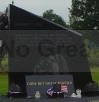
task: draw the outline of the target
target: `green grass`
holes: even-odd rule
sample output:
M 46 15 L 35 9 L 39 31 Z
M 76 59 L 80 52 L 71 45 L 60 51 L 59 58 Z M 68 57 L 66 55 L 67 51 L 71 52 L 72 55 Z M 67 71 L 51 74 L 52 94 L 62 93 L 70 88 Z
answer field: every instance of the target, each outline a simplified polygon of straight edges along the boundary
M 98 83 L 99 86 L 99 67 L 94 67 L 92 68 L 91 69 L 92 75 L 92 79 Z
M 4 95 L 7 94 L 8 90 L 8 74 L 6 73 L 0 73 L 0 94 Z

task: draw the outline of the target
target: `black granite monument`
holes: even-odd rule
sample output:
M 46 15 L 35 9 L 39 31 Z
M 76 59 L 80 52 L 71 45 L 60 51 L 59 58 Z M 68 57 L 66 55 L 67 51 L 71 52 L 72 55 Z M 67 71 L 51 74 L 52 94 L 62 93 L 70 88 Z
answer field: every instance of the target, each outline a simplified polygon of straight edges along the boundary
M 43 44 L 47 42 L 48 46 L 51 45 L 55 44 L 55 51 L 57 47 L 57 46 L 60 47 L 53 55 L 53 49 L 51 54 L 44 56 L 40 55 L 37 50 L 37 46 L 35 47 L 31 47 L 31 45 L 29 46 L 30 50 L 29 55 L 26 57 L 21 56 L 20 58 L 16 52 L 14 57 L 9 56 L 9 88 L 13 82 L 14 83 L 15 83 L 21 87 L 22 91 L 22 92 L 26 93 L 26 86 L 25 77 L 28 75 L 44 75 L 44 79 L 45 77 L 45 75 L 64 75 L 68 74 L 72 75 L 74 83 L 74 87 L 75 89 L 79 88 L 83 90 L 86 84 L 92 81 L 91 75 L 88 63 L 88 59 L 85 53 L 85 49 L 82 35 L 78 33 L 68 29 L 60 25 L 54 23 L 48 20 L 31 13 L 13 5 L 9 5 L 8 10 L 8 28 L 10 31 L 14 30 L 14 33 L 11 33 L 11 37 L 14 41 L 15 43 L 20 45 L 21 43 L 19 40 L 23 41 L 25 39 L 25 44 L 27 43 L 27 46 L 29 43 L 27 42 L 31 41 L 35 40 L 34 38 L 36 37 L 36 41 L 37 41 L 40 39 L 41 42 L 42 38 L 45 38 L 43 42 Z M 67 47 L 67 51 L 66 49 L 60 54 L 59 55 L 60 50 L 58 50 L 65 47 L 63 46 Z M 53 68 L 53 70 L 49 70 L 48 67 Z M 43 69 L 41 69 L 45 67 L 47 67 L 47 70 Z M 15 45 L 15 51 L 17 46 L 18 45 Z M 22 53 L 26 53 L 24 51 L 24 49 Z M 24 35 L 20 35 L 19 32 L 22 34 Z M 23 30 L 28 30 L 26 31 L 21 31 Z M 45 44 L 43 48 L 44 50 L 45 46 Z M 35 30 L 36 31 L 31 31 L 31 30 Z M 52 42 L 49 41 L 53 40 L 52 41 Z M 60 42 L 57 41 L 61 40 L 60 41 Z M 52 39 L 55 38 L 54 40 Z M 57 44 L 62 44 L 60 45 Z M 71 52 L 74 51 L 73 53 Z M 64 44 L 65 42 L 65 46 Z M 67 56 L 66 54 L 67 52 Z

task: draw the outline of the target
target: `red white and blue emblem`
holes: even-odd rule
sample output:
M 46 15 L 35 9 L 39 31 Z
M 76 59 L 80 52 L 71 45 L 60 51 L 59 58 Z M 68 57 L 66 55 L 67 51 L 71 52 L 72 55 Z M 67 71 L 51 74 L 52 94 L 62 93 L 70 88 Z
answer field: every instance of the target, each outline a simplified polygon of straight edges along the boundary
M 67 84 L 59 84 L 61 89 L 59 89 L 61 90 L 56 92 L 54 89 L 54 86 L 53 86 L 47 90 L 47 95 L 53 97 L 54 95 L 58 95 L 59 97 L 59 95 L 68 93 L 68 88 Z

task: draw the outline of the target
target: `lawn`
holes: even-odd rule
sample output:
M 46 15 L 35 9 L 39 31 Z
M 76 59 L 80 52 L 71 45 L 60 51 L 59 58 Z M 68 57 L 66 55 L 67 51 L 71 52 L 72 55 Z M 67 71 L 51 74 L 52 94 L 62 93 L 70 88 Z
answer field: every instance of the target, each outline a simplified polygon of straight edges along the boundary
M 0 73 L 0 94 L 4 95 L 7 94 L 8 90 L 8 74 L 6 73 Z
M 93 67 L 92 69 L 91 67 L 92 76 L 93 80 L 97 82 L 99 86 L 99 68 L 97 67 Z

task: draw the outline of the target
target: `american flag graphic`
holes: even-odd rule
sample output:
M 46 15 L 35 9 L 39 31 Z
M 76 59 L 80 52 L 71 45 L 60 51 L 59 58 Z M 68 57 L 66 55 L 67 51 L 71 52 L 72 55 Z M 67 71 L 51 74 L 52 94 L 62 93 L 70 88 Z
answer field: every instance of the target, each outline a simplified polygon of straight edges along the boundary
M 47 90 L 47 94 L 51 96 L 53 96 L 54 93 L 59 94 L 64 93 L 68 93 L 68 87 L 67 86 L 69 85 L 65 84 L 60 84 L 61 86 L 61 90 L 59 92 L 55 92 L 52 86 L 51 88 Z
M 61 84 L 61 92 L 68 93 L 68 91 L 67 84 Z
M 53 87 L 51 87 L 51 88 L 47 90 L 47 93 L 51 96 L 52 96 L 54 91 L 53 92 Z

